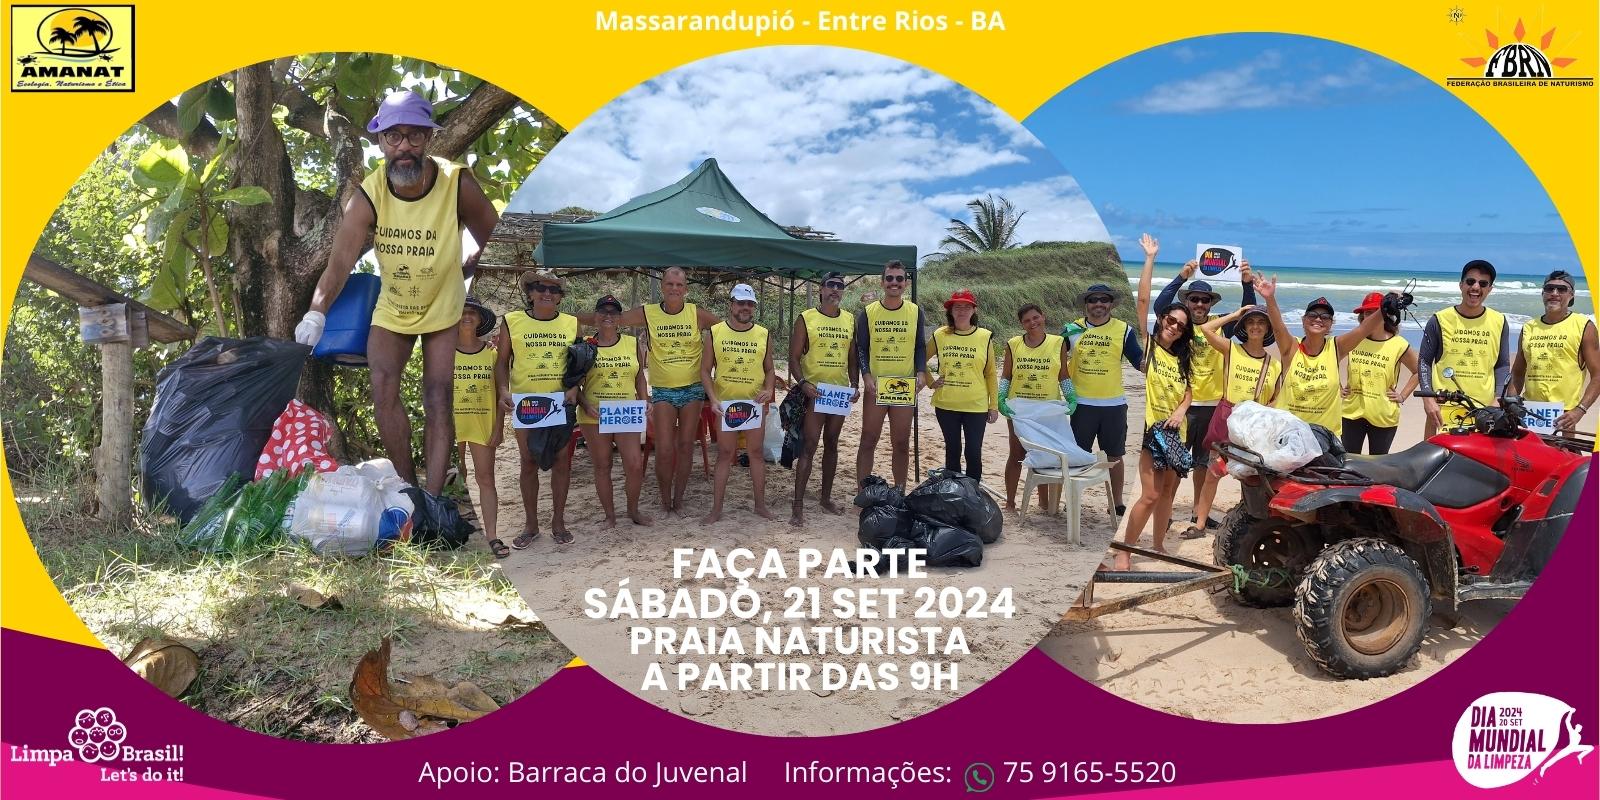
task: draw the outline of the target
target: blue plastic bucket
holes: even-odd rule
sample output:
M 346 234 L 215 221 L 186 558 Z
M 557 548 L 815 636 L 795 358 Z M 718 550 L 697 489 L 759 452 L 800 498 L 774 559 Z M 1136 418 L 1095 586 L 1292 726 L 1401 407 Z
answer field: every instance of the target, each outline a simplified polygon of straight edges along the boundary
M 343 289 L 329 309 L 324 332 L 313 352 L 314 356 L 342 366 L 367 367 L 366 347 L 374 310 L 381 290 L 381 277 L 371 274 L 359 273 L 350 275 Z

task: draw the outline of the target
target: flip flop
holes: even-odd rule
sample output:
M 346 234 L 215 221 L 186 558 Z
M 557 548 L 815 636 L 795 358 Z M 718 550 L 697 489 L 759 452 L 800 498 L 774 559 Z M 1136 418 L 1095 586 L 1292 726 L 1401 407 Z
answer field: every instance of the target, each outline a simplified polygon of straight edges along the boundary
M 552 532 L 552 536 L 555 542 L 559 545 L 571 544 L 576 538 L 569 531 L 563 530 Z
M 511 545 L 512 549 L 522 550 L 531 546 L 539 537 L 539 533 L 532 533 L 525 531 L 513 539 Z
M 510 548 L 504 543 L 502 539 L 496 538 L 488 540 L 489 547 L 496 559 L 506 559 L 510 554 Z
M 1192 525 L 1180 534 L 1180 539 L 1187 540 L 1202 538 L 1207 535 L 1204 530 L 1196 526 Z

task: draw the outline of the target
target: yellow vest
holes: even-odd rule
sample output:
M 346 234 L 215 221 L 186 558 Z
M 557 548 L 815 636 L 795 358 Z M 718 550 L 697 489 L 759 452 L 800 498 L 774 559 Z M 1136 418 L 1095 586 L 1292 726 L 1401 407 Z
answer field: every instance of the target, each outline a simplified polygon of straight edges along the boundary
M 1441 355 L 1433 365 L 1432 385 L 1437 390 L 1460 390 L 1479 402 L 1488 405 L 1496 399 L 1494 368 L 1499 358 L 1505 319 L 1499 311 L 1486 308 L 1478 318 L 1466 318 L 1459 314 L 1453 306 L 1435 313 L 1441 339 Z M 1441 413 L 1446 424 L 1469 415 L 1465 407 L 1444 403 Z M 1454 370 L 1453 380 L 1443 377 L 1442 370 L 1448 366 Z
M 878 301 L 871 303 L 865 310 L 869 329 L 865 334 L 869 336 L 870 350 L 868 370 L 877 378 L 914 376 L 918 371 L 918 366 L 914 364 L 916 340 L 921 334 L 917 329 L 918 313 L 916 305 L 904 299 L 899 309 L 889 310 Z
M 381 165 L 364 179 L 362 189 L 374 208 L 375 220 L 373 247 L 380 268 L 382 288 L 371 324 L 402 334 L 426 334 L 454 326 L 460 320 L 465 297 L 461 225 L 458 208 L 461 165 L 433 157 L 438 169 L 435 181 L 423 197 L 409 201 L 395 196 L 389 189 L 385 165 Z
M 853 316 L 841 310 L 837 316 L 830 317 L 813 307 L 802 312 L 807 338 L 807 348 L 801 359 L 800 365 L 803 378 L 813 384 L 850 385 L 848 369 L 849 352 L 852 346 L 855 320 Z
M 1228 371 L 1226 391 L 1226 399 L 1234 404 L 1250 401 L 1261 402 L 1272 395 L 1282 365 L 1268 355 L 1259 359 L 1250 355 L 1241 344 L 1233 341 L 1228 359 Z M 1265 379 L 1260 378 L 1264 364 L 1267 371 Z M 1259 396 L 1257 392 L 1258 381 L 1260 386 Z
M 1342 418 L 1351 420 L 1362 419 L 1377 427 L 1396 427 L 1399 423 L 1400 406 L 1388 398 L 1387 393 L 1398 382 L 1401 359 L 1409 346 L 1402 337 L 1396 335 L 1384 341 L 1364 340 L 1348 354 L 1347 371 L 1350 394 L 1344 399 Z
M 522 310 L 506 314 L 505 321 L 511 352 L 509 368 L 509 384 L 511 393 L 539 392 L 544 393 L 564 391 L 562 384 L 566 366 L 567 348 L 578 339 L 578 322 L 575 316 L 563 313 L 550 320 L 534 319 L 528 311 Z
M 1300 340 L 1296 338 L 1277 406 L 1289 411 L 1305 422 L 1321 425 L 1337 435 L 1342 434 L 1341 395 L 1337 348 L 1333 336 L 1325 337 L 1322 350 L 1316 357 L 1308 356 L 1301 348 Z
M 696 305 L 686 301 L 680 312 L 673 314 L 666 313 L 661 303 L 644 306 L 648 334 L 647 369 L 653 386 L 661 388 L 681 388 L 699 383 L 702 357 L 702 345 Z
M 1181 375 L 1177 357 L 1152 341 L 1148 353 L 1146 382 L 1145 429 L 1169 419 L 1182 402 L 1184 394 L 1190 388 Z M 1180 435 L 1186 435 L 1187 423 L 1186 418 L 1180 429 Z
M 1197 331 L 1192 345 L 1191 374 L 1192 405 L 1214 405 L 1223 398 L 1225 361 L 1223 353 L 1210 346 L 1203 334 Z
M 711 328 L 711 338 L 715 361 L 713 381 L 718 401 L 752 400 L 765 386 L 765 361 L 769 342 L 768 329 L 756 323 L 747 331 L 734 330 L 724 320 Z
M 597 347 L 595 362 L 583 381 L 582 390 L 585 400 L 597 409 L 602 401 L 637 400 L 636 380 L 639 370 L 636 337 L 621 333 L 617 343 L 606 347 Z M 595 424 L 599 421 L 588 414 L 580 405 L 578 413 L 579 422 L 583 424 Z
M 1085 318 L 1077 322 L 1088 328 L 1073 340 L 1069 356 L 1070 374 L 1081 405 L 1125 405 L 1121 368 L 1125 340 L 1129 328 L 1128 324 L 1113 317 L 1107 323 L 1099 326 L 1089 326 Z
M 1582 337 L 1590 319 L 1579 313 L 1569 313 L 1567 317 L 1555 324 L 1547 324 L 1537 317 L 1525 323 L 1522 330 L 1520 347 L 1526 366 L 1523 394 L 1528 401 L 1560 402 L 1564 409 L 1571 410 L 1579 403 L 1584 382 L 1584 371 L 1580 353 Z
M 963 334 L 943 325 L 934 332 L 933 341 L 938 361 L 938 373 L 944 383 L 933 392 L 932 403 L 935 408 L 960 412 L 987 412 L 993 405 L 997 396 L 992 394 L 994 367 L 992 348 L 992 331 L 978 326 Z
M 494 368 L 498 353 L 493 347 L 485 345 L 476 354 L 455 350 L 453 393 L 453 415 L 456 440 L 488 445 L 496 418 L 497 393 L 494 379 Z
M 1061 400 L 1060 381 L 1062 336 L 1047 333 L 1042 343 L 1037 347 L 1028 347 L 1022 335 L 1012 337 L 1007 344 L 1011 366 L 1010 397 L 1017 398 L 1050 401 Z

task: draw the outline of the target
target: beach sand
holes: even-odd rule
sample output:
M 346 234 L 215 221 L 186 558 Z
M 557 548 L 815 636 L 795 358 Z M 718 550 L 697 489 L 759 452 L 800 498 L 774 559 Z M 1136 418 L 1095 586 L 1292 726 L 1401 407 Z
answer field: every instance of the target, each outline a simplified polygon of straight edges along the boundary
M 670 555 L 673 547 L 749 548 L 758 552 L 775 547 L 790 555 L 799 548 L 856 548 L 857 509 L 852 506 L 860 412 L 848 419 L 840 443 L 840 465 L 834 500 L 847 508 L 843 516 L 828 515 L 817 506 L 818 470 L 813 471 L 805 528 L 788 524 L 793 472 L 768 464 L 768 506 L 778 518 L 770 522 L 754 515 L 748 471 L 732 469 L 722 521 L 702 528 L 698 519 L 710 509 L 712 487 L 696 447 L 685 518 L 668 518 L 659 511 L 653 461 L 647 465 L 642 507 L 656 518 L 653 528 L 633 526 L 625 518 L 620 458 L 614 472 L 620 526 L 603 532 L 588 454 L 580 449 L 575 458 L 566 521 L 577 542 L 558 547 L 549 536 L 549 479 L 542 475 L 540 509 L 545 533 L 533 546 L 500 563 L 541 621 L 571 650 L 616 683 L 664 708 L 721 727 L 762 734 L 811 736 L 866 730 L 913 717 L 961 696 L 1010 666 L 1044 637 L 1079 594 L 1104 553 L 1113 529 L 1104 489 L 1091 489 L 1084 505 L 1080 545 L 1069 545 L 1062 520 L 1032 512 L 1026 526 L 1008 514 L 1003 538 L 986 548 L 983 566 L 973 569 L 929 569 L 926 579 L 863 579 L 856 586 L 911 588 L 922 585 L 1012 589 L 1016 606 L 1013 618 L 959 619 L 955 624 L 912 620 L 902 604 L 897 625 L 960 624 L 971 653 L 927 658 L 934 665 L 957 665 L 959 680 L 956 690 L 913 691 L 906 656 L 866 659 L 899 664 L 901 681 L 894 691 L 823 690 L 813 677 L 812 690 L 722 691 L 640 691 L 652 655 L 630 653 L 629 620 L 591 619 L 583 614 L 585 591 L 594 586 L 613 594 L 624 578 L 632 589 L 717 586 L 732 591 L 735 579 L 675 579 Z M 497 463 L 500 535 L 508 541 L 523 527 L 524 513 L 517 489 L 516 448 L 502 446 Z M 911 480 L 942 464 L 942 441 L 925 391 L 921 398 L 921 460 Z M 1006 426 L 1003 420 L 989 427 L 985 439 L 986 485 L 1001 490 L 1007 450 Z M 782 589 L 801 582 L 751 579 L 776 625 L 789 604 Z M 682 657 L 698 663 L 758 660 L 753 654 Z M 886 428 L 876 463 L 879 474 L 888 475 L 889 448 Z M 839 578 L 803 582 L 821 587 L 825 605 L 831 589 L 852 582 Z M 712 624 L 680 619 L 660 623 L 680 630 Z M 785 659 L 817 667 L 822 658 L 801 656 Z M 680 658 L 668 654 L 659 659 L 670 666 Z M 832 659 L 850 665 L 858 658 L 842 656 Z
M 1515 604 L 1511 601 L 1487 601 L 1465 604 L 1459 627 L 1443 628 L 1437 615 L 1415 662 L 1393 676 L 1365 681 L 1336 679 L 1322 672 L 1307 655 L 1295 635 L 1291 608 L 1253 609 L 1234 602 L 1226 590 L 1191 592 L 1089 621 L 1060 623 L 1038 647 L 1060 664 L 1091 683 L 1127 699 L 1179 716 L 1227 722 L 1288 722 L 1333 715 L 1384 699 L 1420 682 L 1452 662 L 1489 632 Z M 1180 487 L 1166 543 L 1170 552 L 1211 564 L 1213 536 L 1184 541 L 1176 535 L 1187 527 L 1193 498 L 1188 479 Z M 1138 496 L 1136 423 L 1143 406 L 1142 375 L 1126 368 L 1124 376 L 1134 417 L 1130 424 L 1128 502 Z M 1425 416 L 1421 399 L 1415 397 L 1404 404 L 1395 452 L 1421 441 Z M 1225 477 L 1219 487 L 1212 516 L 1219 520 L 1240 501 L 1239 482 Z M 1149 586 L 1106 586 L 1096 587 L 1095 599 L 1102 602 Z M 1132 567 L 1137 570 L 1178 569 L 1135 556 Z M 1138 544 L 1149 548 L 1152 542 L 1147 528 Z

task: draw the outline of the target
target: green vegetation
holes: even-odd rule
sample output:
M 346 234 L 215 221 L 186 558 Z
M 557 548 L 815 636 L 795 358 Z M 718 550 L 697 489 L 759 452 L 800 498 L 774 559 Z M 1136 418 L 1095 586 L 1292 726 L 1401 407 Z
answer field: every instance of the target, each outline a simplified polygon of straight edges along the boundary
M 1113 315 L 1132 324 L 1134 311 L 1128 290 L 1127 280 L 1113 244 L 1096 242 L 1038 242 L 1020 248 L 956 255 L 923 267 L 918 274 L 918 300 L 926 316 L 942 325 L 945 318 L 943 303 L 956 289 L 970 289 L 978 299 L 980 324 L 993 330 L 999 342 L 1021 333 L 1016 317 L 1016 310 L 1028 302 L 1040 306 L 1047 318 L 1050 332 L 1058 333 L 1064 324 L 1083 315 L 1082 294 L 1091 284 L 1106 283 L 1120 294 Z
M 992 194 L 969 201 L 965 206 L 973 213 L 972 223 L 957 219 L 950 218 L 946 236 L 939 243 L 940 251 L 925 257 L 931 263 L 964 253 L 976 253 L 1011 249 L 1021 245 L 1016 239 L 1018 226 L 1026 211 L 1018 212 L 1012 202 L 1003 197 L 996 199 Z

